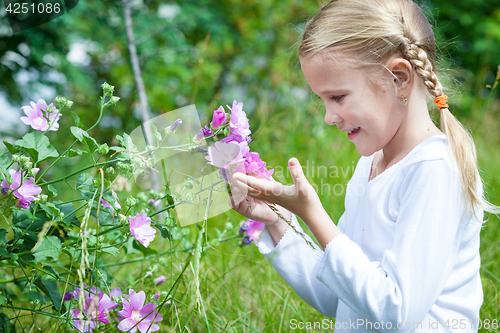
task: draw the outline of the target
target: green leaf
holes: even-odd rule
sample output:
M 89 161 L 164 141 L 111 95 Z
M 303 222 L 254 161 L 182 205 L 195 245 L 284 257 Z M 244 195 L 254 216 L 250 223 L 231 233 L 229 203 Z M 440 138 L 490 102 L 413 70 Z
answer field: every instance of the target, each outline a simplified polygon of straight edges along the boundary
M 20 140 L 15 141 L 16 145 L 23 148 L 33 157 L 34 161 L 39 162 L 43 161 L 50 158 L 57 158 L 59 155 L 56 149 L 51 145 L 49 139 L 41 132 L 37 131 L 28 133 Z
M 111 244 L 101 244 L 103 245 L 103 249 L 102 247 L 101 251 L 112 255 L 115 257 L 117 256 L 117 254 L 121 251 L 116 247 L 112 246 L 108 246 Z
M 5 236 L 6 236 L 7 232 L 7 230 L 5 229 L 0 229 L 0 246 L 6 245 L 7 244 L 7 240 Z
M 69 227 L 72 223 L 73 224 L 77 226 L 80 227 L 80 222 L 76 217 L 76 213 L 73 212 L 75 208 L 73 204 L 71 203 L 63 203 L 63 202 L 59 200 L 54 202 L 54 203 L 59 209 L 65 215 L 63 221 L 64 224 Z
M 171 241 L 173 240 L 172 237 L 172 236 L 166 228 L 161 224 L 153 220 L 152 223 L 154 226 L 155 227 L 160 231 L 161 235 L 163 238 L 167 238 Z
M 41 300 L 43 296 L 38 292 L 34 291 L 30 291 L 24 294 L 24 296 L 28 298 L 31 301 Z
M 54 236 L 46 236 L 43 240 L 41 245 L 33 254 L 35 258 L 34 262 L 37 263 L 41 262 L 45 260 L 49 257 L 56 259 L 58 258 L 61 252 L 61 242 L 58 237 Z
M 83 173 L 77 176 L 77 189 L 85 200 L 90 200 L 93 190 L 93 178 L 90 174 L 86 173 Z
M 6 154 L 0 153 L 0 172 L 7 174 L 7 169 L 11 163 L 10 157 L 9 159 Z M 0 179 L 0 180 L 4 180 L 2 179 Z
M 57 191 L 50 183 L 48 186 L 47 184 L 47 189 L 49 193 L 50 193 L 52 197 L 56 197 L 57 195 Z
M 11 252 L 10 254 L 5 247 L 0 247 L 0 256 L 1 256 L 12 259 L 13 260 L 17 260 L 18 258 L 17 254 Z
M 43 266 L 43 270 L 44 269 L 50 272 L 50 274 L 51 272 L 53 276 L 59 277 L 59 274 L 55 271 L 53 267 L 49 266 Z
M 158 130 L 156 126 L 153 122 L 151 122 L 151 126 L 153 130 L 154 136 L 156 137 L 157 141 L 157 145 L 160 145 L 161 140 L 162 142 L 162 137 Z
M 72 134 L 81 142 L 84 143 L 86 138 L 88 139 L 95 145 L 90 149 L 95 150 L 99 145 L 96 140 L 92 137 L 84 130 L 78 127 L 72 126 L 70 129 Z
M 137 149 L 136 145 L 134 144 L 132 140 L 128 134 L 124 133 L 123 136 L 117 135 L 116 137 L 122 146 L 127 150 L 132 151 L 136 151 Z
M 0 305 L 6 304 L 5 303 L 7 299 L 5 296 L 1 296 L 0 294 Z
M 59 209 L 54 204 L 50 202 L 46 202 L 45 204 L 41 203 L 39 205 L 47 214 L 48 217 L 55 221 L 59 220 L 59 214 L 61 213 Z
M 71 149 L 68 152 L 67 158 L 71 158 L 76 156 L 80 156 L 84 154 L 86 154 L 89 152 L 78 149 L 75 150 Z
M 80 128 L 83 128 L 83 125 L 80 119 L 80 118 L 75 112 L 71 111 L 72 114 L 75 122 L 76 126 Z
M 34 282 L 36 286 L 50 298 L 57 312 L 58 311 L 60 310 L 61 302 L 62 298 L 58 290 L 57 283 L 52 281 L 43 281 L 39 276 Z
M 7 141 L 3 141 L 4 144 L 7 149 L 12 155 L 17 153 L 18 151 L 19 153 L 19 149 L 9 142 Z

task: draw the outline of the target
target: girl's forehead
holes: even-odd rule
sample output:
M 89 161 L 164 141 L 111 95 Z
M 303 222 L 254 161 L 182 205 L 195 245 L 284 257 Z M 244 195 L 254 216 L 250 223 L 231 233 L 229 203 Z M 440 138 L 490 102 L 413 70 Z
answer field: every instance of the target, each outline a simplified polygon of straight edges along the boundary
M 310 57 L 300 59 L 302 70 L 306 76 L 335 78 L 335 80 L 351 79 L 360 73 L 350 65 L 351 59 L 344 53 L 320 53 Z

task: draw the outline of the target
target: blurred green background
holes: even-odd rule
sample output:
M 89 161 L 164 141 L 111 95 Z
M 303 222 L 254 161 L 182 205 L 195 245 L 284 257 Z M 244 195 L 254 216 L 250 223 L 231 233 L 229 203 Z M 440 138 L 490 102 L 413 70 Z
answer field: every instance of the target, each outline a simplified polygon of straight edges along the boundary
M 319 9 L 320 3 L 315 1 L 279 0 L 207 0 L 174 2 L 134 0 L 133 19 L 136 44 L 152 117 L 194 103 L 204 125 L 210 121 L 213 110 L 234 100 L 242 101 L 253 131 L 251 149 L 259 152 L 268 165 L 277 169 L 276 180 L 291 183 L 286 170 L 287 160 L 294 155 L 305 165 L 353 167 L 359 157 L 355 147 L 333 127 L 324 124 L 324 107 L 313 97 L 300 69 L 296 45 L 299 34 L 306 21 Z M 20 120 L 22 106 L 41 97 L 51 102 L 56 95 L 75 101 L 72 111 L 78 114 L 86 128 L 93 124 L 98 115 L 100 86 L 104 81 L 116 86 L 115 95 L 122 97 L 117 106 L 108 109 L 101 122 L 91 133 L 100 143 L 117 144 L 115 134 L 129 133 L 141 123 L 138 96 L 131 67 L 121 1 L 80 1 L 76 7 L 62 17 L 37 27 L 13 34 L 2 3 L 0 11 L 0 139 L 13 142 L 29 129 Z M 478 146 L 479 162 L 489 199 L 500 205 L 500 178 L 496 173 L 500 164 L 499 102 L 498 89 L 492 90 L 500 63 L 500 0 L 418 1 L 435 29 L 439 52 L 439 75 L 449 97 L 450 109 L 472 132 Z M 214 251 L 208 253 L 202 284 L 206 287 L 210 320 L 223 328 L 227 320 L 236 331 L 288 331 L 288 320 L 319 321 L 323 317 L 300 300 L 280 278 L 253 246 L 235 250 L 237 257 L 229 257 Z M 482 274 L 485 298 L 481 314 L 482 319 L 499 319 L 498 289 L 500 285 L 499 219 L 492 216 L 482 232 Z M 53 145 L 60 151 L 74 141 L 67 131 L 74 121 L 68 112 L 59 121 L 62 130 L 48 134 Z M 343 193 L 326 192 L 320 198 L 335 222 L 343 211 Z M 227 221 L 238 222 L 244 218 L 233 212 L 228 212 L 208 221 L 209 225 L 220 226 Z M 180 320 L 193 330 L 204 331 L 203 321 L 190 316 Z M 48 176 L 55 177 L 76 166 L 74 159 L 66 161 Z M 344 185 L 353 172 L 348 172 L 328 181 Z M 322 188 L 322 176 L 307 174 L 309 180 Z M 224 245 L 220 248 L 226 253 L 234 250 Z M 83 156 L 76 164 L 89 164 Z

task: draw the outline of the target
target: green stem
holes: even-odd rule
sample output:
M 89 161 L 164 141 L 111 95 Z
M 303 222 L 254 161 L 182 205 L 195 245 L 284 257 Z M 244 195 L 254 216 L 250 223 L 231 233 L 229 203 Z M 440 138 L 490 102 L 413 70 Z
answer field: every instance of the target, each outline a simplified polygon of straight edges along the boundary
M 59 316 L 47 312 L 41 311 L 25 308 L 12 306 L 6 305 L 1 305 L 0 307 L 2 307 L 14 309 L 18 310 L 29 311 L 35 313 L 40 314 L 54 318 L 59 319 Z
M 76 175 L 87 170 L 95 167 L 104 166 L 104 165 L 113 163 L 119 161 L 119 159 L 115 159 L 104 162 L 103 162 L 92 165 L 90 165 L 74 172 L 73 172 L 66 176 L 40 184 L 38 185 L 41 187 L 54 183 L 61 181 Z

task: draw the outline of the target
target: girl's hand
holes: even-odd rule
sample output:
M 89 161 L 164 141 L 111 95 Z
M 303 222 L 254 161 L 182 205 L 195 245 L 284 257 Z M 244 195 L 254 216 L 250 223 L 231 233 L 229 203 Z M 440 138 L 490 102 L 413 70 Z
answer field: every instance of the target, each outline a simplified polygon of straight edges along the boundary
M 232 186 L 231 192 L 231 196 L 228 201 L 228 204 L 235 210 L 242 215 L 250 219 L 264 223 L 269 226 L 279 224 L 280 220 L 276 213 L 271 210 L 267 204 L 263 201 L 252 197 L 238 187 L 236 186 Z M 289 221 L 291 218 L 291 213 L 282 207 L 278 206 L 275 206 L 284 218 L 285 218 Z M 261 176 L 260 178 L 250 176 L 256 179 L 263 179 Z M 231 183 L 235 185 L 235 181 L 231 179 Z
M 296 158 L 289 159 L 289 168 L 294 184 L 290 186 L 286 186 L 278 182 L 268 180 L 261 178 L 260 179 L 246 175 L 242 173 L 236 173 L 232 175 L 233 184 L 239 188 L 242 193 L 248 194 L 251 198 L 259 200 L 260 202 L 265 201 L 274 203 L 295 214 L 305 220 L 312 216 L 317 209 L 322 207 L 319 197 L 313 187 L 310 185 L 305 176 L 299 162 Z M 267 211 L 264 203 L 255 206 L 256 214 L 262 214 L 270 218 Z M 252 202 L 252 212 L 254 209 L 254 205 Z M 277 215 L 273 212 L 274 216 Z

